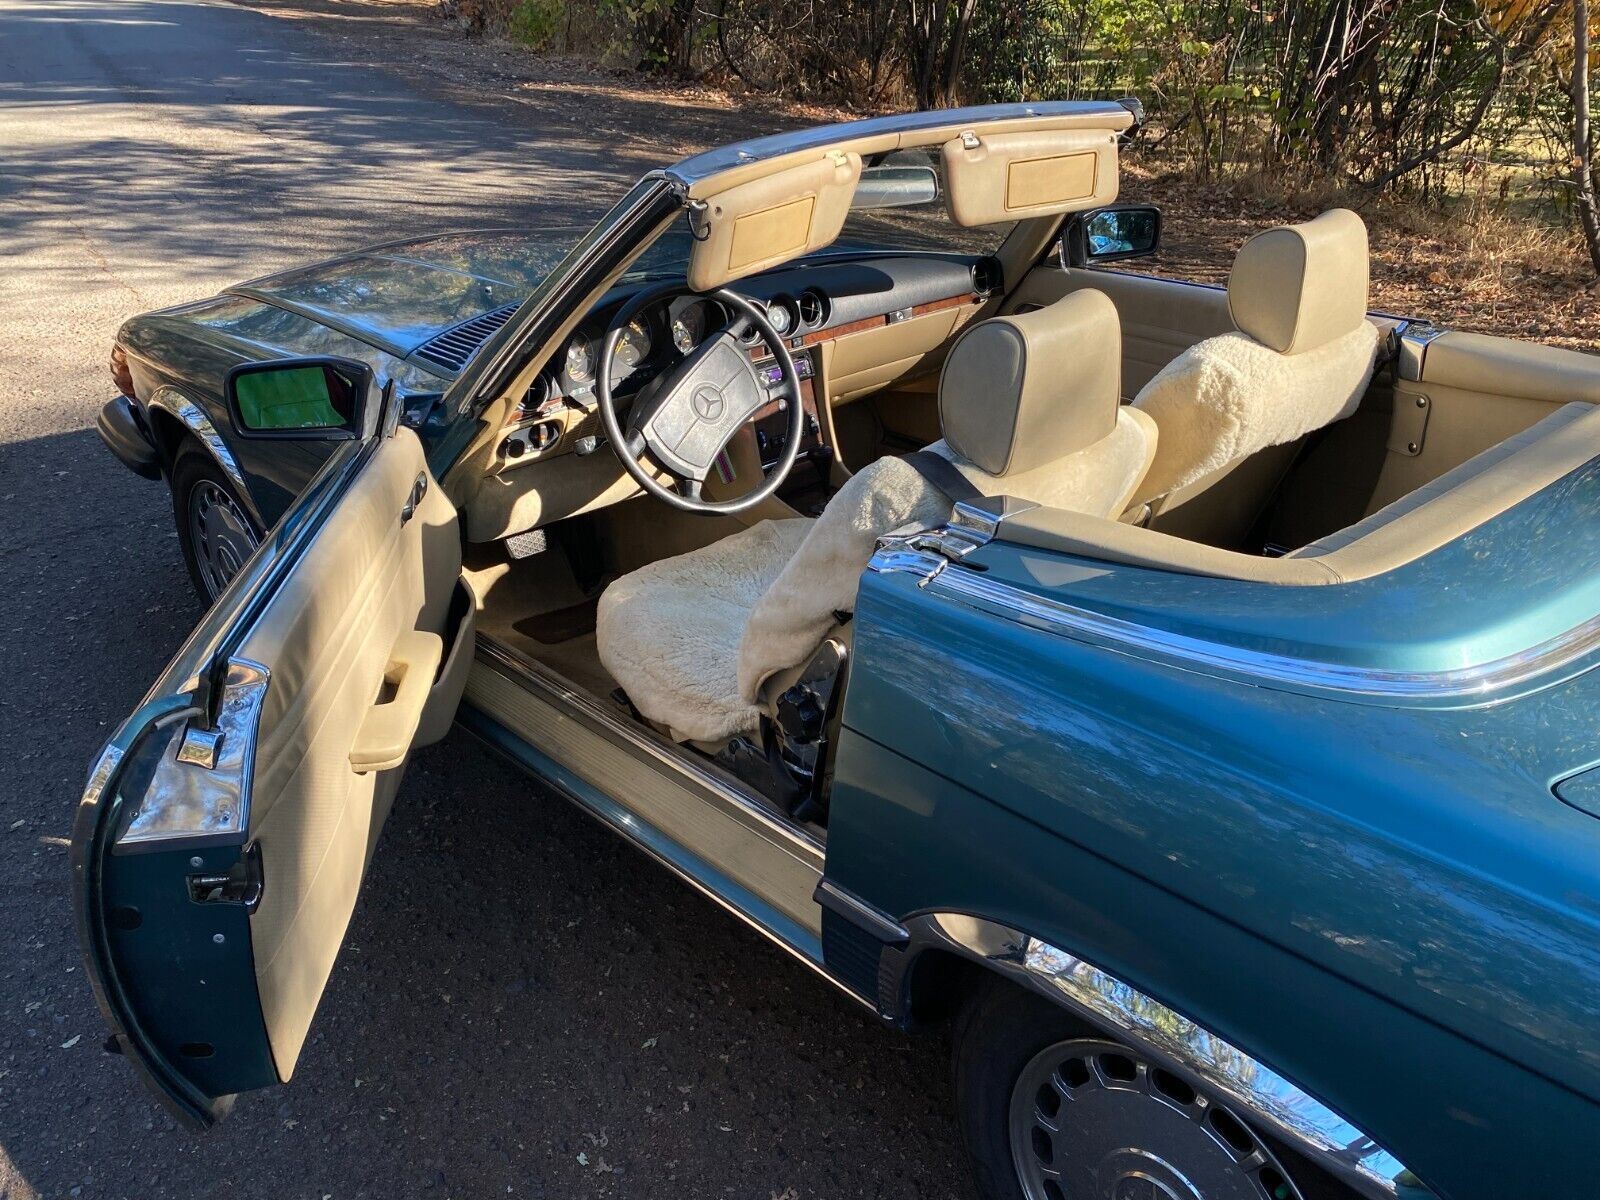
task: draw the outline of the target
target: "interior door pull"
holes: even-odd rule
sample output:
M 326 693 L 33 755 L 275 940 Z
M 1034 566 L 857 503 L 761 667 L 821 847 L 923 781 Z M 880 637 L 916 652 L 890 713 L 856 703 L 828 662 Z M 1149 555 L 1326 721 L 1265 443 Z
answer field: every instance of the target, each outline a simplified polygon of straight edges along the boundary
M 428 477 L 426 472 L 420 472 L 416 478 L 401 512 L 401 521 L 402 525 L 409 522 L 414 516 L 418 506 L 428 491 Z

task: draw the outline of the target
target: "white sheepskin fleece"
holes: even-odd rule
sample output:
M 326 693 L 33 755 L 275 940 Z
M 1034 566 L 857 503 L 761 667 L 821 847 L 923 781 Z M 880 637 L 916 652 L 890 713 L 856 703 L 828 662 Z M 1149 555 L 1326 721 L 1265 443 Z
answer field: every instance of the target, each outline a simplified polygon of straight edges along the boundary
M 1132 403 L 1153 418 L 1160 432 L 1154 463 L 1136 493 L 1140 502 L 1166 495 L 1262 449 L 1287 443 L 1354 413 L 1373 375 L 1378 339 L 1377 328 L 1364 320 L 1357 329 L 1320 347 L 1294 355 L 1283 355 L 1238 332 L 1201 341 L 1174 359 L 1145 385 Z
M 666 726 L 675 739 L 716 742 L 757 727 L 758 711 L 741 697 L 734 670 L 750 610 L 801 545 L 814 521 L 804 518 L 762 522 L 693 552 L 653 562 L 613 582 L 601 596 L 597 616 L 597 641 L 601 662 L 644 716 Z
M 696 551 L 651 563 L 613 582 L 600 598 L 596 631 L 601 662 L 641 712 L 680 740 L 718 742 L 759 727 L 758 689 L 768 676 L 809 659 L 840 613 L 854 611 L 858 583 L 880 537 L 904 526 L 937 526 L 950 518 L 951 501 L 904 460 L 884 457 L 850 478 L 829 502 L 821 518 L 766 521 Z M 1119 514 L 1149 461 L 1153 432 L 1143 415 L 1122 410 L 1113 433 L 1091 448 L 1031 471 L 1004 477 L 988 475 L 940 442 L 928 448 L 952 461 L 982 494 L 1010 496 L 1101 516 Z
M 853 612 L 859 580 L 881 536 L 905 525 L 939 525 L 950 518 L 951 502 L 910 466 L 896 457 L 877 460 L 850 479 L 830 501 L 791 560 L 753 608 L 739 651 L 738 682 L 741 699 L 754 704 L 762 683 L 774 673 L 801 664 L 814 652 L 840 612 Z M 939 441 L 928 449 L 949 459 L 983 495 L 1005 495 L 1104 517 L 1119 512 L 1149 463 L 1147 428 L 1135 414 L 1123 411 L 1112 433 L 1091 447 L 1031 471 L 1001 477 L 987 474 Z

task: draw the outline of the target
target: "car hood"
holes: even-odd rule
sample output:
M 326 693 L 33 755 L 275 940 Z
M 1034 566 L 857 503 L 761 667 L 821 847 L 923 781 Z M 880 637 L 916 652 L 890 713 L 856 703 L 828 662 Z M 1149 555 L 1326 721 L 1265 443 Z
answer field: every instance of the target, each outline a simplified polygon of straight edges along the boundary
M 522 301 L 583 234 L 582 228 L 547 228 L 538 230 L 490 230 L 455 233 L 376 246 L 327 261 L 256 279 L 225 290 L 227 294 L 248 297 L 304 316 L 404 358 L 439 333 L 482 314 Z

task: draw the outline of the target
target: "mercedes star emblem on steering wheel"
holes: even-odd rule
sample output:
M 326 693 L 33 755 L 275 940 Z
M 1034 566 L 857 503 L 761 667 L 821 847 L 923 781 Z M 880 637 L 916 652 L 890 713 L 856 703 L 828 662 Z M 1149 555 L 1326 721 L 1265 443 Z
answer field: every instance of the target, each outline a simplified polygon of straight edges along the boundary
M 697 388 L 692 395 L 692 405 L 697 416 L 703 421 L 714 421 L 721 417 L 725 408 L 725 402 L 719 388 L 709 384 L 704 384 Z

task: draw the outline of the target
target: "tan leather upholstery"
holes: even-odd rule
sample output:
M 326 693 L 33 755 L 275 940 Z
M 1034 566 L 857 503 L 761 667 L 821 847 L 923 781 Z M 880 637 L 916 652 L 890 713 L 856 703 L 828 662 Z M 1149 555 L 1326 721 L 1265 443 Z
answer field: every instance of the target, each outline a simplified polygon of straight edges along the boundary
M 952 501 L 909 464 L 893 457 L 879 459 L 848 480 L 816 520 L 766 522 L 696 551 L 655 562 L 618 580 L 601 596 L 597 634 L 601 661 L 643 715 L 681 740 L 714 742 L 755 729 L 764 681 L 809 658 L 841 612 L 853 611 L 857 585 L 878 538 L 900 527 L 933 525 L 948 518 Z M 952 438 L 931 448 L 951 460 L 978 492 L 1073 506 L 1106 517 L 1122 510 L 1155 450 L 1155 426 L 1145 414 L 1118 405 L 1114 311 L 1105 297 L 1086 293 L 1033 315 L 995 320 L 995 337 L 979 337 L 953 375 L 948 368 L 941 384 L 941 411 L 996 471 L 967 459 Z M 1005 430 L 998 440 L 985 432 L 985 423 Z M 1006 372 L 998 385 L 990 369 Z
M 1230 312 L 1238 330 L 1280 354 L 1293 355 L 1317 348 L 1357 329 L 1366 319 L 1369 284 L 1368 238 L 1364 222 L 1351 210 L 1334 209 L 1304 223 L 1273 228 L 1250 238 L 1237 253 L 1227 288 Z
M 1565 407 L 1525 433 L 1473 459 L 1412 498 L 1405 498 L 1344 532 L 1319 541 L 1283 558 L 1266 558 L 1219 549 L 1156 532 L 1064 511 L 1039 508 L 1018 514 L 1003 523 L 1001 536 L 1008 541 L 1094 559 L 1181 573 L 1290 585 L 1328 585 L 1368 578 L 1406 564 L 1450 542 L 1555 482 L 1600 454 L 1600 407 L 1577 404 Z
M 972 326 L 950 349 L 941 375 L 939 405 L 944 436 L 953 450 L 987 473 L 998 476 L 1029 471 L 1085 448 L 1108 436 L 1115 425 L 1120 398 L 1120 332 L 1116 310 L 1105 294 L 1085 290 L 1034 312 L 991 319 Z
M 861 175 L 862 159 L 856 152 L 827 151 L 813 161 L 737 185 L 709 198 L 698 222 L 702 239 L 692 245 L 687 275 L 689 287 L 704 292 L 829 245 L 838 237 Z
M 1537 422 L 1571 400 L 1600 403 L 1600 356 L 1487 335 L 1448 331 L 1426 343 L 1420 380 L 1397 382 L 1388 449 L 1369 508 L 1378 508 L 1412 491 L 1485 449 Z
M 1267 231 L 1249 240 L 1239 253 L 1228 286 L 1229 307 L 1241 331 L 1204 340 L 1177 356 L 1142 388 L 1133 403 L 1150 414 L 1161 431 L 1160 449 L 1137 498 L 1158 514 L 1191 499 L 1246 458 L 1272 447 L 1286 446 L 1355 412 L 1372 378 L 1379 341 L 1379 330 L 1366 318 L 1368 273 L 1364 224 L 1351 212 L 1336 210 L 1304 224 Z M 1249 514 L 1262 511 L 1282 472 L 1261 472 L 1256 491 L 1239 486 L 1256 478 L 1256 472 L 1236 479 L 1230 498 Z
M 1057 129 L 1004 133 L 968 130 L 944 143 L 941 152 L 948 210 L 953 221 L 967 227 L 989 225 L 1095 207 L 1115 200 L 1118 187 L 1117 137 L 1110 129 L 1078 130 Z
M 460 659 L 458 631 L 448 619 L 461 564 L 456 511 L 428 474 L 422 447 L 412 431 L 402 428 L 382 443 L 239 650 L 241 656 L 267 665 L 272 673 L 260 720 L 249 834 L 260 846 L 267 885 L 251 923 L 251 940 L 262 1009 L 278 1074 L 289 1079 L 348 924 L 373 840 L 387 813 L 400 773 L 391 750 L 443 732 L 461 694 L 466 671 L 454 669 L 435 681 L 433 668 Z M 400 516 L 419 476 L 429 483 L 412 519 L 403 523 Z

